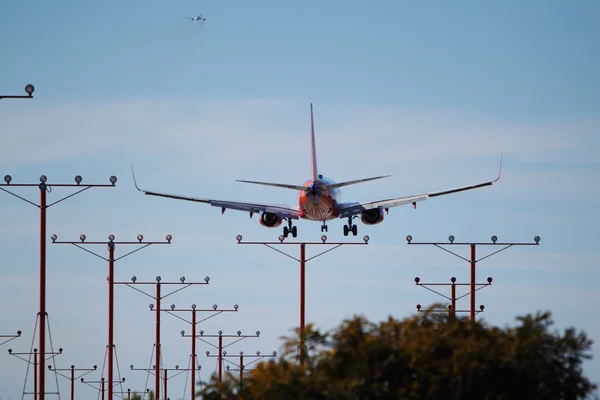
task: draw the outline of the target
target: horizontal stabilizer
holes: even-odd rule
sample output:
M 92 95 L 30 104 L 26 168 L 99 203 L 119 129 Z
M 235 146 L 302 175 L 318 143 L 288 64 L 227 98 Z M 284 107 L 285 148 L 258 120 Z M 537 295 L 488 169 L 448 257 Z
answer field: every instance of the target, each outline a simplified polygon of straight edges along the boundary
M 269 186 L 284 188 L 303 191 L 307 190 L 307 187 L 300 185 L 283 184 L 275 183 L 262 182 L 252 181 L 241 180 L 237 180 L 235 181 L 239 182 L 262 185 Z
M 351 185 L 365 182 L 384 178 L 392 176 L 390 175 L 385 175 L 387 176 L 383 176 L 368 178 L 356 180 L 337 183 L 331 184 L 326 186 L 327 189 L 333 189 Z

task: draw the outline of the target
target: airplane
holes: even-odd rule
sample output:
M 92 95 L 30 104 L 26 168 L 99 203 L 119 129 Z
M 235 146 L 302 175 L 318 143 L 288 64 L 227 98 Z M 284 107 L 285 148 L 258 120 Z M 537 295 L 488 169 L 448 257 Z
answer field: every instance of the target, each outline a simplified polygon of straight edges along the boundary
M 207 19 L 203 17 L 202 16 L 200 13 L 196 13 L 198 14 L 194 17 L 182 17 L 188 19 L 189 19 L 193 21 L 204 21 Z
M 318 172 L 317 165 L 313 112 L 312 102 L 310 106 L 311 119 L 310 124 L 311 170 L 311 178 L 302 185 L 286 184 L 241 180 L 236 181 L 246 183 L 284 188 L 300 191 L 297 205 L 283 205 L 261 204 L 193 197 L 142 190 L 138 187 L 132 165 L 132 172 L 135 186 L 137 190 L 147 195 L 204 203 L 221 208 L 222 215 L 228 209 L 248 212 L 251 219 L 254 213 L 260 213 L 259 221 L 261 225 L 270 228 L 279 227 L 285 219 L 288 225 L 283 227 L 283 236 L 287 237 L 291 233 L 293 237 L 297 237 L 297 228 L 292 221 L 302 219 L 322 222 L 321 231 L 328 231 L 327 222 L 339 218 L 347 218 L 348 222 L 343 228 L 343 233 L 345 237 L 351 232 L 355 237 L 358 232 L 357 225 L 352 223 L 355 218 L 360 218 L 364 225 L 375 225 L 381 223 L 391 207 L 410 204 L 416 209 L 416 203 L 431 198 L 492 185 L 499 180 L 502 167 L 502 155 L 498 177 L 491 181 L 440 191 L 409 196 L 365 202 L 354 202 L 344 203 L 338 202 L 341 187 L 389 177 L 390 175 L 380 176 L 336 183 Z

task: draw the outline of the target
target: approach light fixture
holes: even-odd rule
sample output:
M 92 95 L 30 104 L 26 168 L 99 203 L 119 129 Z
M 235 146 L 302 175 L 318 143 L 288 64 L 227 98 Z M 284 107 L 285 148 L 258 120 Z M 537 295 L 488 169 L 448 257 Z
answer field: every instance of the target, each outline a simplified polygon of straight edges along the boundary
M 168 242 L 170 243 L 172 239 L 172 235 L 168 234 L 166 236 L 167 243 Z
M 497 239 L 497 235 L 496 237 L 495 235 L 491 237 L 492 242 L 495 243 L 496 243 L 498 238 Z
M 58 235 L 54 234 L 52 236 L 51 234 L 51 239 L 54 243 L 57 239 L 57 236 Z
M 419 277 L 415 277 L 415 279 L 414 279 L 417 285 L 420 281 L 420 278 Z
M 236 303 L 234 306 L 234 310 L 236 310 L 237 311 L 239 307 Z
M 180 332 L 183 337 L 185 333 L 185 332 L 183 329 L 181 332 Z
M 368 235 L 365 235 L 363 238 L 364 242 L 367 243 L 368 243 L 369 239 L 370 239 Z
M 480 310 L 483 311 L 484 309 L 484 305 L 480 305 Z
M 416 307 L 418 311 L 421 309 L 421 305 L 419 304 L 418 303 Z
M 33 85 L 29 84 L 25 86 L 25 89 L 26 93 L 31 97 L 35 89 Z
M 227 352 L 225 351 L 223 351 L 223 355 L 226 356 L 227 354 Z
M 213 306 L 213 310 L 216 310 L 218 308 L 217 304 L 213 304 L 212 308 Z
M 180 279 L 180 280 L 183 284 L 185 281 L 185 276 L 181 276 Z
M 150 304 L 149 306 L 150 310 L 153 310 L 154 308 L 154 304 Z
M 259 331 L 256 331 L 256 335 L 257 337 L 261 334 L 260 333 Z
M 176 365 L 175 368 L 177 371 L 179 369 L 179 365 Z
M 238 330 L 237 333 L 239 337 L 241 335 L 241 331 Z
M 537 243 L 535 244 L 539 244 L 540 241 L 540 237 L 539 236 L 535 236 L 534 239 L 534 241 Z
M 130 369 L 132 369 L 133 371 L 134 365 L 130 365 Z
M 412 240 L 413 239 L 411 235 L 407 235 L 406 238 L 407 242 L 410 244 Z
M 174 310 L 176 306 L 174 305 L 176 304 L 173 304 L 170 306 L 172 310 Z
M 112 234 L 110 234 L 108 238 L 111 242 L 115 240 L 115 236 Z
M 258 356 L 260 356 L 260 351 L 257 351 L 256 354 Z
M 488 276 L 487 281 L 490 285 L 492 283 L 492 279 L 493 278 L 489 277 Z
M 327 236 L 326 235 L 322 235 L 321 238 L 322 242 L 325 243 L 327 239 Z
M 449 239 L 450 243 L 453 243 L 455 239 L 456 238 L 452 235 L 450 235 L 448 239 Z
M 47 181 L 47 177 L 45 175 L 41 175 L 39 179 L 41 183 L 45 183 Z
M 114 186 L 117 181 L 117 177 L 115 176 L 111 176 L 110 179 L 110 181 Z
M 222 331 L 220 329 L 218 332 L 219 335 L 222 335 Z
M 135 283 L 137 279 L 137 277 L 136 276 L 132 276 L 131 279 L 132 282 Z
M 207 275 L 204 279 L 207 284 L 210 280 L 210 279 Z
M 160 276 L 156 276 L 156 281 L 159 282 L 161 281 L 161 277 Z
M 84 242 L 86 240 L 86 236 L 85 234 L 81 234 L 79 238 L 81 241 L 82 242 Z
M 4 180 L 7 184 L 11 184 L 10 183 L 12 179 L 13 178 L 9 175 L 5 175 Z
M 79 175 L 78 174 L 75 178 L 75 182 L 79 185 L 82 181 L 82 177 Z
M 282 243 L 284 240 L 285 239 L 284 235 L 279 235 L 279 241 Z
M 143 239 L 143 236 L 144 235 L 140 234 L 138 236 L 137 234 L 137 239 L 140 243 Z
M 455 283 L 456 282 L 456 278 L 454 277 L 452 277 L 451 280 L 452 283 Z
M 239 354 L 242 355 L 243 355 L 243 351 L 240 351 Z
M 242 239 L 242 235 L 238 234 L 236 237 L 237 242 L 240 243 Z
M 204 333 L 204 332 L 202 329 L 200 332 L 199 332 L 202 337 Z
M 273 356 L 276 356 L 277 355 L 277 351 L 273 351 Z
M 192 304 L 191 307 L 194 311 L 196 308 L 196 304 Z

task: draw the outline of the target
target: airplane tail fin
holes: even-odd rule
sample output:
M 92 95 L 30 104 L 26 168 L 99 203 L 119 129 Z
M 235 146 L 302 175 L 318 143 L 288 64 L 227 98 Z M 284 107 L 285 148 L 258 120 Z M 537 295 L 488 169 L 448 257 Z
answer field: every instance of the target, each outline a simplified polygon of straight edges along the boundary
M 313 181 L 317 181 L 318 177 L 317 163 L 316 152 L 315 135 L 314 130 L 313 107 L 311 102 L 310 106 L 311 120 L 311 135 L 310 139 L 311 149 L 311 176 Z

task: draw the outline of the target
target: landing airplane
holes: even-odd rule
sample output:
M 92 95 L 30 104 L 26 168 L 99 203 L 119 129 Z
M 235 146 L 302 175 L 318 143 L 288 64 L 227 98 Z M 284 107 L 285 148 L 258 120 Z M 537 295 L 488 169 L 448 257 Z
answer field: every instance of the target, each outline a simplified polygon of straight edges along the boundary
M 203 17 L 202 16 L 200 13 L 196 13 L 198 14 L 194 17 L 182 17 L 188 19 L 189 19 L 193 21 L 204 21 L 207 19 Z
M 344 236 L 348 236 L 350 231 L 356 237 L 358 229 L 357 225 L 353 224 L 353 219 L 360 217 L 363 224 L 368 225 L 373 225 L 381 223 L 391 207 L 410 204 L 416 209 L 416 203 L 430 198 L 488 186 L 499 180 L 502 164 L 501 157 L 498 177 L 494 180 L 467 186 L 442 191 L 389 199 L 366 202 L 356 202 L 344 203 L 338 202 L 341 187 L 389 177 L 390 175 L 361 179 L 337 183 L 317 172 L 317 165 L 313 113 L 313 108 L 311 103 L 311 125 L 310 136 L 312 177 L 302 185 L 285 184 L 240 180 L 236 181 L 246 183 L 291 189 L 299 191 L 298 205 L 272 205 L 218 200 L 206 198 L 200 198 L 161 193 L 143 190 L 138 187 L 132 165 L 132 173 L 136 189 L 148 195 L 205 203 L 221 208 L 222 215 L 228 209 L 249 212 L 251 219 L 254 213 L 260 213 L 259 224 L 271 228 L 278 227 L 286 219 L 288 224 L 283 229 L 283 234 L 285 238 L 291 233 L 293 237 L 297 237 L 297 227 L 293 225 L 293 220 L 303 219 L 322 222 L 321 231 L 327 231 L 327 221 L 339 218 L 348 218 L 348 223 L 343 228 Z

